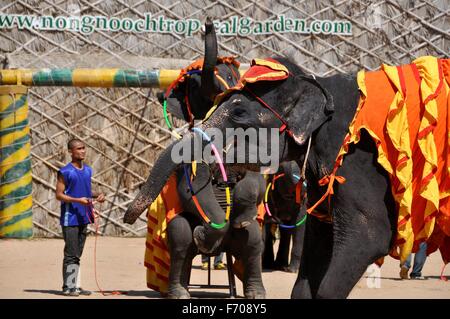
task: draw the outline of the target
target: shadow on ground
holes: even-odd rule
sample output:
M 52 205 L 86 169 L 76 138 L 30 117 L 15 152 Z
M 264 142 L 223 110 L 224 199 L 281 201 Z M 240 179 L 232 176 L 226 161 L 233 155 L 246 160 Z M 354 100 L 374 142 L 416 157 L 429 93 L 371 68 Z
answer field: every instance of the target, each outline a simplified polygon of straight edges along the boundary
M 158 298 L 162 298 L 159 292 L 149 290 L 141 291 L 137 291 L 131 290 L 129 291 L 119 291 L 119 295 L 133 297 L 137 297 Z M 58 296 L 63 296 L 62 291 L 56 290 L 31 289 L 24 289 L 24 292 L 32 293 L 47 294 Z M 117 291 L 103 291 L 103 292 L 106 296 L 107 297 L 111 296 L 115 296 Z M 92 297 L 96 297 L 101 295 L 103 294 L 99 291 L 92 291 Z
M 441 276 L 424 276 L 424 279 L 410 279 L 412 278 L 407 279 L 403 279 L 395 277 L 379 277 L 380 279 L 396 281 L 401 281 L 405 280 L 405 281 L 409 280 L 414 281 L 432 280 L 441 280 Z M 369 276 L 365 275 L 361 278 L 373 279 L 374 278 L 373 276 Z M 442 280 L 445 281 L 447 280 Z
M 63 295 L 62 291 L 58 290 L 48 290 L 30 289 L 25 289 L 22 291 L 26 292 L 37 293 L 43 294 L 47 294 L 63 296 Z
M 218 299 L 225 299 L 230 298 L 230 296 L 228 292 L 212 292 L 196 291 L 190 290 L 191 299 L 192 298 L 198 298 L 205 299 L 209 298 Z M 236 296 L 236 299 L 241 299 L 244 297 L 240 296 Z
M 121 296 L 136 297 L 142 297 L 156 299 L 154 298 L 165 299 L 167 298 L 161 296 L 159 292 L 148 290 L 138 291 L 140 290 L 131 290 L 129 291 L 120 291 Z M 197 298 L 206 299 L 210 298 L 215 299 L 223 299 L 230 298 L 229 292 L 217 292 L 193 291 L 191 288 L 190 293 L 192 298 Z M 63 296 L 62 291 L 56 290 L 32 289 L 25 289 L 22 291 L 29 293 L 47 294 L 52 295 L 59 296 Z M 110 297 L 115 296 L 114 291 L 104 291 L 106 297 Z M 93 291 L 91 297 L 97 297 L 101 295 L 101 291 Z M 237 296 L 236 299 L 242 299 L 242 296 Z

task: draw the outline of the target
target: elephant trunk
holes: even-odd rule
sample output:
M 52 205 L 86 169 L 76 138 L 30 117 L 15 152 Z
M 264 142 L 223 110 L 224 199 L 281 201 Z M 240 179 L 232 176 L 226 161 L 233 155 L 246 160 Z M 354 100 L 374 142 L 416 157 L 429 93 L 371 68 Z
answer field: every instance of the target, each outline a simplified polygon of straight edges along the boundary
M 171 158 L 171 154 L 172 148 L 176 145 L 177 141 L 165 149 L 160 155 L 154 165 L 147 180 L 136 197 L 130 205 L 125 213 L 123 220 L 126 223 L 133 224 L 137 219 L 157 197 L 171 175 L 177 167 L 178 164 L 174 163 Z
M 193 234 L 194 241 L 201 252 L 207 254 L 215 253 L 222 243 L 229 229 L 229 222 L 224 224 L 226 216 L 226 208 L 225 189 L 211 183 L 211 170 L 202 163 L 198 165 L 197 176 L 192 180 L 192 184 L 196 192 L 196 196 L 202 209 L 210 219 L 211 223 L 202 222 L 203 224 L 195 228 Z M 194 207 L 193 201 L 191 197 L 191 193 L 189 193 L 187 200 L 191 203 L 190 207 L 200 215 L 198 207 Z M 199 126 L 202 131 L 207 131 L 211 126 L 205 123 Z M 202 148 L 202 152 L 207 143 L 203 139 Z M 207 186 L 204 183 L 205 181 L 209 181 Z M 218 170 L 217 166 L 214 170 Z M 180 186 L 185 183 L 183 182 Z
M 208 254 L 216 252 L 221 245 L 229 229 L 229 222 L 220 228 L 215 226 L 214 228 L 212 224 L 204 224 L 195 228 L 193 235 L 194 240 L 199 250 L 203 253 Z M 211 185 L 211 192 L 205 191 L 205 204 L 204 208 L 208 211 L 211 221 L 215 224 L 220 224 L 224 223 L 226 216 L 225 210 L 226 212 L 227 203 L 225 197 L 225 188 L 218 185 Z M 213 201 L 207 199 L 214 198 Z
M 177 154 L 177 149 L 185 147 L 192 147 L 195 142 L 194 138 L 195 134 L 188 134 L 180 141 L 174 142 L 161 153 L 154 165 L 147 180 L 125 213 L 123 220 L 126 223 L 133 224 L 137 219 L 149 206 L 157 197 L 173 172 L 177 169 L 178 165 L 172 158 L 172 152 L 176 156 L 182 154 Z M 196 227 L 193 234 L 195 242 L 202 253 L 211 253 L 216 252 L 218 247 L 221 245 L 229 227 L 229 222 L 221 227 L 214 227 L 214 225 L 221 225 L 225 219 L 225 212 L 215 197 L 211 185 L 200 192 L 197 193 L 197 197 L 203 209 L 208 215 L 212 223 Z M 196 180 L 203 181 L 208 179 L 201 178 L 201 175 L 210 173 L 207 168 L 203 173 L 198 171 L 197 176 L 192 182 L 195 189 L 203 189 L 196 185 Z M 199 126 L 205 131 L 207 126 Z M 202 142 L 202 150 L 205 145 L 205 141 Z M 189 195 L 188 201 L 192 197 Z
M 214 74 L 217 61 L 218 50 L 217 47 L 217 41 L 213 23 L 208 16 L 205 26 L 205 55 L 201 78 L 201 94 L 209 99 L 213 101 L 216 94 L 215 78 Z

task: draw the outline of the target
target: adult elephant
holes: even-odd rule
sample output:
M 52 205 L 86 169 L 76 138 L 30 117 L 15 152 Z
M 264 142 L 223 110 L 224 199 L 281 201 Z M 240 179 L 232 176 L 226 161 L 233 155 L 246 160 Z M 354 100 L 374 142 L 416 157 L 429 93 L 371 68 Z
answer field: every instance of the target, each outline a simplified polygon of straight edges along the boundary
M 299 268 L 304 236 L 304 221 L 305 216 L 300 212 L 300 205 L 297 192 L 298 192 L 297 185 L 300 179 L 301 174 L 300 169 L 295 161 L 281 163 L 279 169 L 275 175 L 269 177 L 270 187 L 267 197 L 267 203 L 272 216 L 265 214 L 264 229 L 264 251 L 262 260 L 263 264 L 263 269 L 271 269 L 282 270 L 288 272 L 297 272 Z M 278 228 L 279 235 L 279 243 L 277 252 L 275 258 L 274 249 L 275 233 Z
M 167 224 L 167 241 L 170 254 L 170 262 L 168 298 L 189 298 L 188 286 L 193 258 L 199 253 L 210 255 L 216 255 L 223 251 L 230 252 L 243 267 L 244 294 L 246 298 L 265 298 L 265 293 L 261 273 L 262 236 L 257 218 L 259 205 L 263 200 L 265 179 L 260 174 L 242 169 L 227 170 L 227 181 L 224 181 L 217 166 L 198 163 L 195 173 L 186 173 L 186 167 L 177 167 L 173 164 L 170 152 L 172 148 L 168 147 L 158 158 L 146 183 L 137 197 L 124 216 L 124 222 L 132 224 L 137 218 L 156 198 L 170 176 L 175 174 L 176 183 L 171 192 L 176 192 L 183 209 Z M 166 104 L 167 109 L 171 114 L 192 124 L 194 119 L 203 119 L 207 112 L 212 107 L 214 98 L 217 94 L 236 84 L 239 78 L 238 63 L 232 58 L 217 57 L 217 41 L 212 23 L 208 20 L 206 24 L 205 47 L 205 60 L 195 62 L 181 72 L 180 77 L 170 86 L 168 91 L 158 96 L 162 104 Z M 225 198 L 226 186 L 231 188 L 232 210 L 229 222 L 225 223 L 227 202 Z
M 397 226 L 410 226 L 406 215 L 403 225 L 397 225 L 396 202 L 394 197 L 405 191 L 390 182 L 392 177 L 381 164 L 393 158 L 378 159 L 378 151 L 382 142 L 376 142 L 366 129 L 360 129 L 352 143 L 344 139 L 356 114 L 360 113 L 366 116 L 363 120 L 369 121 L 380 115 L 381 109 L 390 116 L 397 115 L 405 103 L 403 77 L 395 76 L 396 85 L 391 85 L 387 77 L 402 71 L 412 75 L 406 79 L 418 92 L 417 86 L 421 79 L 418 67 L 385 68 L 391 73 L 369 75 L 370 80 L 378 76 L 385 84 L 390 95 L 385 99 L 380 91 L 374 99 L 389 103 L 378 103 L 379 109 L 370 115 L 357 108 L 360 97 L 358 82 L 354 75 L 337 75 L 325 78 L 316 78 L 306 75 L 298 66 L 286 59 L 279 58 L 266 61 L 256 61 L 238 87 L 224 96 L 218 108 L 199 129 L 205 130 L 212 127 L 220 129 L 241 127 L 262 129 L 269 128 L 278 128 L 278 159 L 282 161 L 296 160 L 300 167 L 306 160 L 307 204 L 314 218 L 307 218 L 304 246 L 299 274 L 292 292 L 293 298 L 343 298 L 347 296 L 370 264 L 389 253 L 391 248 L 403 243 L 395 242 Z M 448 187 L 448 172 L 441 166 L 426 176 L 425 183 L 434 179 L 434 173 L 444 176 L 439 187 Z M 449 209 L 448 198 L 442 194 L 442 202 L 437 195 L 439 213 L 448 214 Z M 423 138 L 436 127 L 448 134 L 445 123 L 437 122 L 419 135 Z M 436 98 L 439 89 L 444 86 L 437 84 L 436 95 L 427 95 L 434 90 L 425 91 L 418 97 L 426 99 L 424 105 Z M 442 64 L 420 60 L 420 72 L 427 72 L 428 65 L 440 65 L 436 72 L 442 69 Z M 433 229 L 449 233 L 448 225 L 442 217 Z M 245 163 L 246 168 L 257 169 L 266 163 L 259 159 L 256 163 Z M 256 146 L 269 149 L 268 134 L 261 134 L 265 142 Z M 442 153 L 442 163 L 448 164 L 448 155 L 441 146 L 437 150 Z M 129 208 L 133 210 L 141 204 L 144 198 L 138 197 Z M 423 82 L 424 87 L 434 83 L 425 74 Z M 394 95 L 397 108 L 387 112 Z M 408 157 L 398 161 L 394 158 L 393 165 L 408 163 Z M 321 216 L 331 216 L 331 223 L 323 223 Z M 345 163 L 337 162 L 338 155 L 345 155 Z M 446 63 L 446 78 L 447 84 L 450 65 Z M 446 114 L 446 108 L 439 105 L 441 114 Z M 426 113 L 428 121 L 437 114 Z M 429 222 L 434 216 L 424 219 L 422 214 L 422 222 Z M 346 181 L 336 175 L 337 168 Z M 425 206 L 428 214 L 433 205 Z M 414 98 L 410 89 L 408 99 Z M 413 144 L 415 152 L 420 146 Z M 423 116 L 424 112 L 417 112 L 418 116 Z M 381 87 L 374 85 L 376 91 Z M 416 164 L 424 166 L 423 161 Z M 368 88 L 361 85 L 363 91 Z M 155 193 L 149 192 L 150 198 Z M 393 196 L 394 187 L 397 191 Z
M 356 109 L 359 97 L 356 78 L 351 76 L 337 75 L 332 77 L 315 79 L 307 75 L 296 65 L 285 59 L 275 59 L 287 68 L 290 75 L 285 79 L 278 81 L 262 81 L 246 84 L 246 89 L 234 91 L 223 99 L 220 105 L 204 125 L 205 130 L 208 125 L 220 128 L 247 125 L 257 128 L 268 128 L 285 127 L 279 135 L 279 161 L 296 160 L 300 168 L 303 164 L 311 136 L 311 143 L 307 160 L 306 176 L 308 184 L 307 191 L 308 207 L 317 202 L 326 190 L 317 183 L 327 174 L 332 172 L 335 159 Z M 352 147 L 340 174 L 348 177 L 346 183 L 336 186 L 330 204 L 333 224 L 325 223 L 315 218 L 307 218 L 302 258 L 299 274 L 292 292 L 293 298 L 345 298 L 369 265 L 382 256 L 388 253 L 394 235 L 395 223 L 395 216 L 389 213 L 395 210 L 394 201 L 390 193 L 388 176 L 376 163 L 376 147 L 367 134 L 362 134 L 361 142 Z M 327 200 L 317 207 L 316 211 L 327 214 L 329 209 Z M 265 102 L 269 107 L 262 106 L 261 101 Z

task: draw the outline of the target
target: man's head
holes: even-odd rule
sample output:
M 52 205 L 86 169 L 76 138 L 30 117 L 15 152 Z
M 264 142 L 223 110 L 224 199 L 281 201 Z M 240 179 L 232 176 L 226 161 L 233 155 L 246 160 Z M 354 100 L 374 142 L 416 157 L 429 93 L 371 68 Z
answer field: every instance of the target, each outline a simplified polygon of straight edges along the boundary
M 85 145 L 84 142 L 79 139 L 75 138 L 74 138 L 70 140 L 69 140 L 68 144 L 67 144 L 69 152 L 72 156 L 72 160 L 79 160 L 81 161 L 85 159 L 86 151 Z

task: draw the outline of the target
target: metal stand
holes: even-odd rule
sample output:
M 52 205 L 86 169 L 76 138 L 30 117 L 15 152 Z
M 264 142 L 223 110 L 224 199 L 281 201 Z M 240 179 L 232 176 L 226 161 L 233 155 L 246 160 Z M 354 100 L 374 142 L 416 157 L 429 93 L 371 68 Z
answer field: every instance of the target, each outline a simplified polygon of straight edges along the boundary
M 234 274 L 232 268 L 232 258 L 231 254 L 227 253 L 226 254 L 227 265 L 228 285 L 215 285 L 211 284 L 211 257 L 208 257 L 208 280 L 206 285 L 204 284 L 189 284 L 189 288 L 194 288 L 219 289 L 224 288 L 224 289 L 228 288 L 230 293 L 230 298 L 235 298 L 237 294 Z

